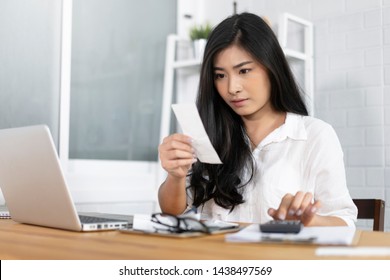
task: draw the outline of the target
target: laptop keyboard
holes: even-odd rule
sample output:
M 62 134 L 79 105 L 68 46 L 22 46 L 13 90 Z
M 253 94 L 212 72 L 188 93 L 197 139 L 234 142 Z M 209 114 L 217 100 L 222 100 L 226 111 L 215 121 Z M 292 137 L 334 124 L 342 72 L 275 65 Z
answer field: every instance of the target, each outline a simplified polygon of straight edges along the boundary
M 86 224 L 100 223 L 113 222 L 125 222 L 122 220 L 118 220 L 105 218 L 101 217 L 87 216 L 79 215 L 80 221 L 81 223 Z

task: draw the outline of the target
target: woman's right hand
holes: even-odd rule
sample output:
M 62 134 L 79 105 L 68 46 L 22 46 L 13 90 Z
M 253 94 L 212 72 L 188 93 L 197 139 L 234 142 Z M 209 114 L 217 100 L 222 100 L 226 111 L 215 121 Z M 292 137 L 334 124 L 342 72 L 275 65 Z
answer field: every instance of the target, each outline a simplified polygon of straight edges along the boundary
M 185 135 L 181 134 L 174 134 L 165 138 L 159 146 L 159 154 L 161 165 L 168 173 L 168 174 L 177 178 L 182 178 L 186 176 L 193 163 L 196 162 L 196 158 L 191 143 L 192 142 L 191 138 Z

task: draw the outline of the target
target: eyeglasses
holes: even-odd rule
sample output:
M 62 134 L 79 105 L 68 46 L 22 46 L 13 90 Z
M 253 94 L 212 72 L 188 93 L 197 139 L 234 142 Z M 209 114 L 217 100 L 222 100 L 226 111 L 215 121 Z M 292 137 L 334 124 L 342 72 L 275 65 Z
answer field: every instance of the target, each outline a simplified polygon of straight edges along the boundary
M 168 214 L 156 213 L 151 215 L 151 221 L 155 223 L 164 227 L 164 228 L 159 227 L 154 229 L 159 230 L 166 230 L 170 232 L 176 233 L 191 232 L 195 232 L 210 233 L 209 228 L 202 222 L 194 218 L 190 217 L 180 217 Z

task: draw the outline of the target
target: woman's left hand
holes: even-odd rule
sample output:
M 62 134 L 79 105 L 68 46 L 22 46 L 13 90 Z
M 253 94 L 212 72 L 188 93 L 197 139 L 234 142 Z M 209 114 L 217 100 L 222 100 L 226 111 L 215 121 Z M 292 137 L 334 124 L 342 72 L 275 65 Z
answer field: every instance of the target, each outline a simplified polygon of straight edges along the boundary
M 312 223 L 317 211 L 320 206 L 320 201 L 313 201 L 313 195 L 308 192 L 304 192 L 298 191 L 295 195 L 287 194 L 283 197 L 278 209 L 270 208 L 268 210 L 268 214 L 275 220 L 299 220 L 306 226 L 310 226 Z

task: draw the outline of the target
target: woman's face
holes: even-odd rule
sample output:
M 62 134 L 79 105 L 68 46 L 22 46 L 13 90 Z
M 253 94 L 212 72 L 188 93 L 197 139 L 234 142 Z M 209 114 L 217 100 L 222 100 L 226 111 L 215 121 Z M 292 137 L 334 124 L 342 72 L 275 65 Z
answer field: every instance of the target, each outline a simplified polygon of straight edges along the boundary
M 270 82 L 266 68 L 255 60 L 249 53 L 239 46 L 233 45 L 221 51 L 215 56 L 213 65 L 214 77 L 214 83 L 218 92 L 225 102 L 241 117 L 251 119 L 260 117 L 267 111 L 272 110 L 272 106 L 270 102 L 270 97 L 271 87 Z

